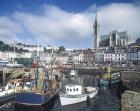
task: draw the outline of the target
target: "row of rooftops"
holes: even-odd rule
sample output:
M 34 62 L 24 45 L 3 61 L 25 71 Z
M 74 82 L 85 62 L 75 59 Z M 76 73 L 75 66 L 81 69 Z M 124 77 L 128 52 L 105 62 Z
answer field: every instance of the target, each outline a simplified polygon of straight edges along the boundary
M 137 45 L 134 43 L 131 44 L 127 46 L 123 46 L 113 47 L 105 47 L 98 50 L 98 52 L 103 53 L 132 53 L 139 52 L 140 50 L 140 45 Z

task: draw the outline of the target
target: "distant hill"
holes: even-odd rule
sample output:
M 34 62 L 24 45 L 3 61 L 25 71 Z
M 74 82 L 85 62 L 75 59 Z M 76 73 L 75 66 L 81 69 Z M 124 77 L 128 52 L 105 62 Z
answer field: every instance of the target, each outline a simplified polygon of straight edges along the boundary
M 13 51 L 14 53 L 14 46 L 7 44 L 0 40 L 0 51 Z M 19 53 L 26 52 L 30 52 L 27 50 L 23 50 L 25 49 L 15 47 L 15 52 Z

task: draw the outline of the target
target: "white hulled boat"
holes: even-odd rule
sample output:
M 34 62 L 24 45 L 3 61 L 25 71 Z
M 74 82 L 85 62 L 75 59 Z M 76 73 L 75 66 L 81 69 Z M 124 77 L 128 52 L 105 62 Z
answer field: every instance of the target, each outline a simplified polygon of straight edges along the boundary
M 7 101 L 14 98 L 15 96 L 15 85 L 10 84 L 12 83 L 6 83 L 8 84 L 4 87 L 0 87 L 0 104 L 2 104 Z
M 59 95 L 61 103 L 62 106 L 74 104 L 86 101 L 96 96 L 98 92 L 98 87 L 90 87 L 92 86 L 86 87 L 82 87 L 82 85 L 75 85 L 69 84 L 65 86 L 65 93 L 62 93 L 62 91 Z
M 9 83 L 4 87 L 2 88 L 1 86 L 0 91 L 0 98 L 3 97 L 4 97 L 15 92 L 14 87 L 15 86 L 9 85 Z

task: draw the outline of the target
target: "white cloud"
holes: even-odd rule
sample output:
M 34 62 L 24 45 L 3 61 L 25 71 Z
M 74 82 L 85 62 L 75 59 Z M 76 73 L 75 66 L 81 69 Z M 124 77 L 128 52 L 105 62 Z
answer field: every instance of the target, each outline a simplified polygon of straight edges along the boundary
M 36 37 L 41 37 L 39 36 L 43 34 L 46 38 L 46 42 L 48 40 L 54 41 L 55 43 L 61 40 L 64 43 L 73 43 L 75 46 L 80 39 L 82 40 L 86 38 L 90 35 L 90 21 L 88 17 L 81 13 L 69 13 L 62 10 L 57 7 L 48 5 L 45 5 L 44 12 L 42 15 L 35 15 L 27 13 L 16 12 L 14 15 L 16 19 L 21 20 L 24 25 L 25 28 Z
M 4 41 L 5 42 L 11 43 L 15 41 L 15 40 L 19 40 L 18 35 L 21 31 L 22 33 L 22 29 L 19 25 L 19 24 L 13 21 L 7 17 L 0 17 L 0 40 Z
M 40 40 L 47 43 L 47 45 L 49 44 L 60 45 L 64 45 L 68 47 L 92 47 L 92 45 L 93 41 L 91 41 L 93 37 L 93 25 L 95 13 L 97 8 L 99 14 L 100 28 L 100 33 L 101 35 L 108 34 L 110 30 L 111 31 L 116 29 L 119 31 L 124 31 L 126 30 L 133 38 L 140 37 L 140 27 L 139 29 L 140 23 L 140 15 L 139 11 L 140 9 L 140 5 L 138 4 L 132 4 L 119 3 L 115 3 L 111 4 L 98 7 L 94 4 L 86 10 L 82 12 L 76 13 L 71 12 L 67 12 L 55 6 L 51 5 L 43 5 L 42 12 L 38 14 L 36 14 L 25 12 L 20 12 L 16 11 L 13 15 L 12 21 L 10 18 L 5 17 L 4 20 L 0 18 L 0 27 L 4 27 L 0 29 L 0 34 L 6 35 L 6 34 L 13 39 L 17 39 L 18 34 L 23 30 L 24 30 L 24 32 L 22 36 L 23 37 L 25 32 L 25 38 L 29 38 L 25 41 L 30 41 L 30 43 L 33 38 L 35 39 L 40 37 L 44 40 Z M 29 32 L 32 37 L 27 36 L 28 34 Z M 4 32 L 9 32 L 4 34 L 3 34 Z

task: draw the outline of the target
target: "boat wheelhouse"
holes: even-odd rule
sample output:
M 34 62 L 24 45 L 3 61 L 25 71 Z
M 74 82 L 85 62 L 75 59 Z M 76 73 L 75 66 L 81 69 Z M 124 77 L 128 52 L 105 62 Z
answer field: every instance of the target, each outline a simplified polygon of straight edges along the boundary
M 86 101 L 96 96 L 98 92 L 98 88 L 96 87 L 90 87 L 92 86 L 86 87 L 82 87 L 82 85 L 77 85 L 69 84 L 65 86 L 65 90 L 64 94 L 62 91 L 59 95 L 62 107 L 63 106 L 70 105 Z
M 78 95 L 82 94 L 82 86 L 78 85 L 72 85 L 70 84 L 65 86 L 66 90 L 66 93 L 69 95 Z

